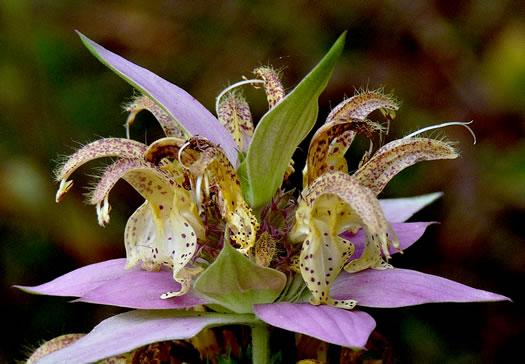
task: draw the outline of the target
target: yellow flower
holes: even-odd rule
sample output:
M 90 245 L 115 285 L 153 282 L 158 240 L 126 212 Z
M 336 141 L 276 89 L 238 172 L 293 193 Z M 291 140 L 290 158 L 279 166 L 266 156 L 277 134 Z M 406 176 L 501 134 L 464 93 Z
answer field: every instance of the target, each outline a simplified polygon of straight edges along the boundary
M 126 127 L 132 124 L 135 114 L 144 109 L 149 110 L 157 117 L 167 136 L 148 146 L 130 139 L 112 138 L 98 140 L 85 146 L 69 157 L 57 173 L 57 180 L 61 183 L 56 198 L 58 203 L 72 186 L 69 176 L 80 166 L 94 159 L 106 157 L 120 158 L 107 168 L 92 192 L 89 202 L 96 206 L 99 224 L 103 226 L 109 222 L 110 205 L 108 199 L 110 191 L 119 179 L 124 179 L 136 189 L 146 200 L 129 219 L 125 231 L 125 243 L 127 258 L 126 268 L 131 268 L 141 262 L 144 269 L 157 272 L 163 265 L 173 270 L 173 277 L 182 287 L 177 291 L 164 293 L 162 299 L 185 294 L 191 287 L 192 278 L 203 269 L 193 264 L 199 245 L 206 243 L 206 230 L 201 214 L 209 203 L 218 205 L 222 217 L 232 231 L 232 238 L 239 246 L 240 251 L 247 254 L 254 245 L 258 224 L 242 196 L 241 188 L 234 169 L 221 148 L 201 137 L 194 137 L 186 140 L 178 138 L 184 134 L 163 110 L 143 95 L 126 107 L 130 114 Z

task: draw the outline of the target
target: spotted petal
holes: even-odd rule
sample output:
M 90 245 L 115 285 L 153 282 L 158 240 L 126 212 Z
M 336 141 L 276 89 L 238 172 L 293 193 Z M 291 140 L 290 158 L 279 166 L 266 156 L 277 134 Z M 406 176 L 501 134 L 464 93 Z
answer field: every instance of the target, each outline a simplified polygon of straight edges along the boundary
M 78 32 L 81 39 L 90 52 L 105 65 L 145 95 L 152 99 L 170 115 L 180 125 L 181 129 L 186 131 L 191 135 L 200 135 L 220 145 L 233 165 L 236 166 L 238 160 L 237 147 L 230 134 L 206 108 L 187 92 L 175 85 L 165 80 L 146 69 L 132 63 L 104 48 Z
M 133 100 L 133 102 L 126 106 L 125 109 L 129 114 L 125 126 L 128 133 L 128 139 L 129 137 L 129 128 L 134 121 L 137 114 L 144 110 L 149 111 L 156 118 L 163 130 L 166 136 L 172 136 L 181 138 L 185 138 L 189 137 L 186 131 L 180 128 L 179 124 L 157 104 L 147 96 L 139 96 Z
M 247 151 L 249 143 L 253 134 L 254 127 L 252 117 L 249 106 L 245 99 L 240 94 L 231 92 L 224 97 L 219 104 L 218 113 L 218 118 L 222 125 L 229 131 L 238 147 L 242 152 Z
M 267 96 L 269 107 L 271 109 L 285 97 L 285 93 L 284 88 L 280 80 L 280 75 L 273 69 L 269 67 L 259 67 L 254 70 L 254 72 L 256 75 L 264 80 L 264 89 Z
M 108 200 L 110 191 L 119 180 L 129 178 L 128 182 L 140 193 L 146 198 L 151 197 L 158 196 L 161 200 L 169 196 L 170 188 L 162 188 L 167 185 L 174 184 L 173 179 L 156 166 L 137 158 L 138 159 L 121 159 L 107 167 L 91 194 L 90 203 L 97 206 L 97 215 L 101 226 L 109 222 L 109 216 L 110 206 Z
M 66 179 L 78 168 L 89 161 L 96 159 L 107 157 L 114 157 L 136 159 L 141 159 L 146 151 L 146 145 L 129 139 L 113 138 L 108 138 L 95 141 L 86 145 L 70 156 L 64 164 L 58 169 L 56 179 L 61 183 L 56 195 L 56 201 L 59 202 L 71 187 L 73 182 Z
M 355 305 L 355 301 L 349 300 L 344 301 L 332 299 L 329 295 L 329 287 L 344 266 L 348 271 L 358 271 L 369 267 L 380 268 L 387 268 L 381 257 L 381 248 L 385 255 L 389 256 L 388 245 L 389 241 L 388 234 L 392 229 L 384 218 L 378 201 L 371 191 L 357 183 L 352 177 L 340 172 L 325 173 L 318 178 L 303 192 L 302 199 L 296 214 L 296 224 L 291 234 L 291 239 L 296 240 L 304 239 L 300 257 L 300 268 L 303 278 L 312 294 L 311 304 L 328 304 L 338 307 L 351 308 Z M 368 238 L 363 253 L 359 258 L 347 263 L 348 257 L 353 253 L 353 245 L 347 240 L 340 237 L 341 233 L 349 229 L 356 229 L 361 226 Z
M 347 162 L 344 156 L 355 138 L 356 133 L 365 133 L 372 141 L 373 139 L 371 132 L 377 129 L 377 125 L 365 121 L 369 114 L 375 110 L 379 109 L 391 119 L 393 116 L 394 111 L 398 109 L 398 104 L 392 97 L 377 91 L 367 91 L 356 95 L 342 102 L 334 108 L 328 116 L 325 124 L 316 133 L 312 139 L 309 149 L 307 165 L 303 183 L 305 186 L 312 182 L 315 178 L 327 170 L 348 172 Z
M 404 169 L 421 161 L 444 159 L 454 159 L 459 155 L 454 148 L 449 144 L 438 140 L 425 138 L 404 138 L 390 142 L 377 151 L 371 159 L 366 164 L 356 171 L 354 176 L 359 183 L 371 189 L 377 195 L 383 190 L 386 185 L 393 177 Z
M 185 267 L 192 260 L 197 248 L 197 235 L 204 236 L 204 230 L 197 211 L 196 205 L 192 202 L 188 192 L 179 184 L 168 176 L 158 167 L 146 161 L 123 159 L 116 162 L 108 168 L 94 192 L 91 202 L 99 205 L 103 201 L 102 207 L 97 209 L 101 214 L 100 221 L 107 221 L 108 217 L 107 197 L 112 187 L 118 179 L 123 178 L 128 182 L 147 200 L 130 218 L 126 227 L 125 240 L 128 263 L 127 268 L 135 266 L 141 259 L 143 268 L 147 270 L 158 270 L 164 265 L 173 269 L 173 278 L 182 285 L 181 290 L 170 295 L 183 294 L 189 290 L 191 282 L 191 277 Z
M 210 191 L 203 185 L 202 180 L 217 185 L 219 194 L 218 201 L 222 216 L 227 222 L 233 233 L 232 238 L 240 246 L 240 250 L 245 253 L 255 244 L 256 233 L 259 225 L 251 210 L 243 198 L 239 180 L 233 167 L 226 157 L 221 148 L 205 139 L 194 137 L 182 145 L 180 139 L 172 138 L 164 138 L 157 141 L 150 146 L 145 156 L 147 160 L 156 163 L 164 158 L 181 160 L 190 173 L 196 180 L 195 187 L 197 196 L 210 195 Z
M 303 174 L 303 184 L 305 187 L 319 176 L 328 171 L 335 171 L 348 172 L 347 164 L 344 155 L 349 147 L 356 133 L 363 133 L 373 140 L 373 132 L 379 130 L 378 125 L 365 120 L 351 118 L 345 119 L 338 119 L 324 125 L 318 129 L 312 138 L 308 152 L 307 161 L 307 165 Z

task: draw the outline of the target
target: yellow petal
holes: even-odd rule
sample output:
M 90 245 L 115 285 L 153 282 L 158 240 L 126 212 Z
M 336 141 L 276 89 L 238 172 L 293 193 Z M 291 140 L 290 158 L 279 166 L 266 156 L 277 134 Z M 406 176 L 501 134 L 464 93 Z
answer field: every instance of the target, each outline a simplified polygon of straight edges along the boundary
M 373 132 L 381 129 L 378 125 L 369 121 L 352 118 L 348 119 L 338 119 L 324 125 L 316 131 L 311 141 L 308 152 L 307 161 L 307 167 L 303 175 L 303 185 L 305 187 L 311 183 L 318 177 L 328 171 L 336 171 L 347 172 L 347 165 L 344 156 L 354 138 L 356 133 L 363 133 L 373 140 Z
M 230 133 L 241 151 L 245 150 L 248 144 L 247 142 L 248 137 L 252 136 L 254 130 L 252 117 L 248 103 L 244 99 L 244 98 L 237 93 L 231 92 L 225 97 L 221 99 L 218 110 L 218 118 L 221 123 Z
M 272 108 L 285 97 L 285 93 L 284 88 L 281 83 L 279 75 L 276 71 L 269 67 L 260 67 L 254 70 L 254 72 L 256 75 L 264 80 L 264 88 L 266 93 L 269 106 L 270 110 Z
M 303 191 L 301 200 L 296 215 L 296 224 L 290 235 L 292 241 L 304 240 L 300 257 L 301 267 L 301 273 L 312 294 L 311 304 L 327 304 L 338 307 L 351 308 L 355 305 L 355 301 L 332 300 L 329 296 L 329 288 L 335 278 L 347 263 L 348 259 L 353 252 L 353 245 L 348 241 L 339 237 L 342 232 L 362 228 L 366 233 L 368 246 L 362 256 L 354 260 L 349 269 L 381 268 L 385 267 L 381 254 L 381 249 L 388 251 L 390 242 L 389 235 L 392 229 L 385 219 L 376 196 L 368 189 L 362 186 L 350 176 L 341 172 L 327 172 L 315 180 Z M 393 234 L 393 246 L 398 245 Z
M 150 161 L 158 161 L 164 158 L 179 159 L 196 182 L 204 180 L 218 187 L 218 194 L 216 202 L 219 206 L 221 214 L 228 224 L 233 233 L 231 238 L 241 246 L 239 250 L 246 254 L 254 245 L 257 232 L 259 225 L 251 210 L 243 198 L 239 180 L 233 167 L 221 149 L 206 139 L 194 136 L 182 145 L 180 140 L 173 138 L 164 138 L 152 144 L 146 153 L 146 159 Z M 198 187 L 197 196 L 201 193 L 201 184 L 195 183 L 194 189 Z M 204 194 L 210 194 L 209 189 L 205 188 Z
M 364 91 L 342 102 L 334 108 L 328 116 L 326 122 L 315 134 L 310 144 L 306 168 L 303 174 L 303 183 L 305 187 L 316 178 L 327 171 L 335 171 L 348 172 L 347 162 L 344 156 L 352 143 L 357 133 L 365 134 L 373 142 L 373 132 L 382 130 L 379 125 L 366 120 L 369 114 L 379 109 L 391 119 L 393 111 L 398 109 L 398 104 L 391 95 L 386 95 L 379 91 Z

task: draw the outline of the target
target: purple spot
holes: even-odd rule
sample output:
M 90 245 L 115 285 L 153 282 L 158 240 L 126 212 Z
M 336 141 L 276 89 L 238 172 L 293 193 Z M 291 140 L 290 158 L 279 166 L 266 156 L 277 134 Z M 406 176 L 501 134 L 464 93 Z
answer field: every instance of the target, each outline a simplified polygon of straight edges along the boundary
M 159 205 L 159 209 L 162 210 L 164 209 L 164 206 L 163 205 Z
M 186 234 L 182 233 L 181 236 L 184 240 L 186 238 Z

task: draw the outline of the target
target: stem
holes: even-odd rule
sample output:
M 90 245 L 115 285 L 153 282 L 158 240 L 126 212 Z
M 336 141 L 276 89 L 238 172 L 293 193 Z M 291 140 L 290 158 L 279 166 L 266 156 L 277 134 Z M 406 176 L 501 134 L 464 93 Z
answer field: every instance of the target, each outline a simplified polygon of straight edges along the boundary
M 270 361 L 270 354 L 269 341 L 270 337 L 269 326 L 264 323 L 259 323 L 251 326 L 252 336 L 252 360 L 253 364 L 268 364 Z

